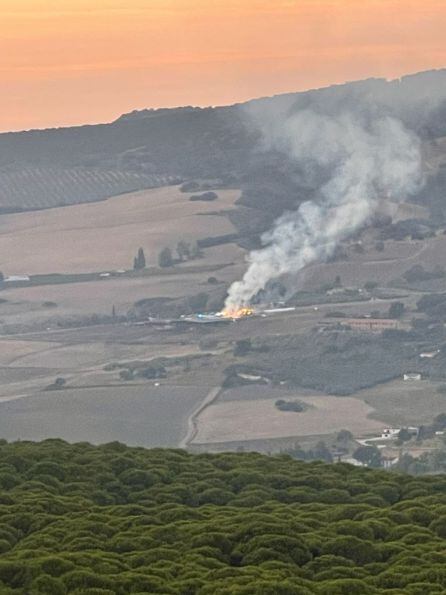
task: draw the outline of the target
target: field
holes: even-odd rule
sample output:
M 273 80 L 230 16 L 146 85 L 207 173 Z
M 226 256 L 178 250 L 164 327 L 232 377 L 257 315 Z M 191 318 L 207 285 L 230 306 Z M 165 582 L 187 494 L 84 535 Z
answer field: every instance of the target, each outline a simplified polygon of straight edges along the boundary
M 174 274 L 121 279 L 107 279 L 100 281 L 8 289 L 4 290 L 0 295 L 9 302 L 0 305 L 0 319 L 9 324 L 20 323 L 25 324 L 40 320 L 57 320 L 58 317 L 91 314 L 110 314 L 113 306 L 118 314 L 126 314 L 136 301 L 147 298 L 160 297 L 176 297 L 196 294 L 209 288 L 206 282 L 211 273 L 207 272 L 199 273 L 183 271 Z M 220 279 L 227 280 L 237 279 L 239 267 L 228 266 L 213 273 Z M 43 305 L 48 301 L 56 303 L 58 307 L 50 310 Z
M 245 251 L 233 243 L 204 249 L 202 258 L 161 270 L 156 267 L 159 250 L 166 246 L 174 248 L 179 240 L 193 241 L 233 233 L 234 228 L 223 212 L 234 208 L 238 190 L 218 190 L 219 199 L 211 203 L 192 201 L 175 186 L 114 197 L 100 202 L 1 216 L 0 227 L 0 268 L 5 274 L 92 273 L 111 271 L 116 275 L 92 280 L 6 288 L 1 292 L 0 317 L 0 437 L 39 439 L 57 435 L 71 441 L 85 440 L 95 442 L 118 440 L 131 444 L 149 446 L 186 446 L 193 449 L 250 447 L 276 450 L 297 441 L 311 445 L 313 440 L 327 440 L 341 429 L 348 429 L 357 436 L 372 435 L 393 423 L 431 422 L 434 414 L 444 411 L 443 402 L 434 385 L 422 384 L 417 389 L 396 383 L 340 398 L 305 391 L 256 386 L 218 392 L 228 366 L 248 361 L 233 355 L 235 341 L 250 338 L 264 339 L 295 335 L 297 342 L 327 320 L 326 314 L 339 309 L 349 316 L 369 314 L 373 310 L 385 314 L 395 297 L 352 303 L 321 303 L 299 306 L 292 312 L 257 317 L 228 325 L 181 328 L 136 326 L 116 319 L 115 323 L 84 326 L 83 317 L 94 315 L 126 315 L 135 302 L 149 298 L 181 298 L 211 291 L 210 277 L 217 277 L 219 291 L 242 275 L 245 268 Z M 375 278 L 383 287 L 418 262 L 430 268 L 446 260 L 446 235 L 424 241 L 386 242 L 384 253 L 374 249 L 373 239 L 366 237 L 364 255 L 349 249 L 349 260 L 310 266 L 301 274 L 301 288 L 316 290 L 339 274 L 343 285 L 358 287 Z M 153 381 L 137 377 L 129 381 L 120 380 L 119 371 L 135 362 L 149 362 L 157 357 L 186 358 L 208 352 L 209 356 L 172 365 L 158 387 Z M 305 401 L 313 406 L 304 413 L 280 412 L 273 403 L 284 396 Z M 138 275 L 116 272 L 130 269 L 138 247 L 144 250 L 149 268 Z M 408 322 L 413 317 L 420 291 L 404 291 Z M 63 390 L 46 391 L 58 376 L 67 381 Z M 400 216 L 423 216 L 422 210 L 412 206 Z M 209 394 L 218 395 L 210 404 L 200 408 Z M 70 320 L 74 328 L 59 328 Z M 316 297 L 323 302 L 327 295 L 319 292 Z M 121 367 L 110 366 L 118 361 Z
M 446 395 L 438 392 L 439 384 L 428 381 L 409 382 L 400 379 L 359 392 L 350 397 L 338 397 L 319 395 L 311 391 L 293 391 L 263 386 L 241 387 L 224 391 L 215 402 L 201 412 L 197 422 L 198 431 L 190 446 L 200 451 L 208 445 L 212 450 L 216 445 L 218 450 L 233 449 L 245 445 L 249 449 L 255 448 L 265 451 L 290 446 L 296 441 L 302 444 L 320 439 L 326 439 L 343 429 L 348 429 L 357 438 L 379 434 L 384 427 L 396 427 L 429 425 L 434 417 L 446 411 Z M 302 413 L 282 412 L 273 405 L 277 399 L 304 401 L 313 407 Z
M 199 350 L 195 344 L 181 344 L 177 337 L 162 336 L 158 338 L 148 329 L 134 329 L 139 335 L 134 336 L 132 327 L 112 327 L 115 340 L 90 339 L 87 332 L 84 337 L 71 336 L 69 331 L 43 332 L 49 340 L 41 341 L 33 336 L 0 340 L 0 387 L 0 436 L 9 439 L 36 439 L 59 436 L 71 441 L 100 442 L 118 440 L 131 444 L 147 446 L 177 446 L 187 431 L 188 417 L 209 391 L 208 384 L 195 381 L 178 385 L 175 378 L 163 380 L 162 386 L 155 386 L 153 381 L 141 379 L 129 383 L 119 379 L 119 369 L 103 369 L 114 362 L 147 361 L 160 356 L 173 357 L 198 354 Z M 55 391 L 46 390 L 54 381 L 57 376 L 65 378 L 66 384 L 63 389 Z
M 11 212 L 52 208 L 60 206 L 102 200 L 109 197 L 137 190 L 161 186 L 171 183 L 175 179 L 171 176 L 152 175 L 96 168 L 77 167 L 67 168 L 41 167 L 28 167 L 19 168 L 5 168 L 0 171 L 0 212 Z
M 274 391 L 270 390 L 270 398 L 233 400 L 220 400 L 203 411 L 198 418 L 198 432 L 192 444 L 226 442 L 320 435 L 334 433 L 346 428 L 356 435 L 366 435 L 382 429 L 383 424 L 368 417 L 373 410 L 370 406 L 355 398 L 345 397 L 340 398 L 321 395 L 311 395 L 294 393 L 288 397 L 305 402 L 311 406 L 307 411 L 301 413 L 280 411 L 275 406 L 275 402 L 280 396 L 274 396 Z
M 446 256 L 446 236 L 441 236 L 425 241 L 387 241 L 384 252 L 379 252 L 370 247 L 364 255 L 349 253 L 349 260 L 326 264 L 316 264 L 305 269 L 301 277 L 303 286 L 309 288 L 318 287 L 322 284 L 333 282 L 336 276 L 340 276 L 342 283 L 346 286 L 361 287 L 368 281 L 374 281 L 384 285 L 400 277 L 406 271 L 414 265 L 421 264 L 432 269 L 437 265 L 442 265 Z
M 100 202 L 76 205 L 35 212 L 5 215 L 0 218 L 0 270 L 9 275 L 25 275 L 49 273 L 71 273 L 132 268 L 133 259 L 139 247 L 143 247 L 148 265 L 156 265 L 159 251 L 167 245 L 174 249 L 179 240 L 197 240 L 209 236 L 216 236 L 234 232 L 234 228 L 225 216 L 208 214 L 232 207 L 239 194 L 238 190 L 219 190 L 219 199 L 213 202 L 190 202 L 188 194 L 181 193 L 176 186 L 132 193 Z M 215 263 L 216 254 L 215 250 L 212 258 Z
M 7 302 L 0 303 L 0 325 L 29 328 L 35 324 L 52 327 L 61 319 L 97 314 L 109 315 L 113 307 L 118 315 L 125 314 L 139 300 L 156 297 L 182 297 L 208 290 L 207 280 L 212 274 L 222 283 L 230 283 L 242 274 L 245 251 L 232 243 L 203 249 L 202 257 L 161 271 L 156 271 L 158 255 L 161 249 L 167 246 L 174 250 L 179 240 L 193 241 L 235 232 L 226 216 L 214 213 L 231 208 L 240 193 L 235 190 L 219 190 L 219 199 L 213 202 L 189 201 L 189 194 L 181 193 L 176 186 L 138 192 L 100 202 L 1 216 L 0 221 L 0 269 L 6 275 L 63 273 L 75 274 L 106 271 L 123 271 L 132 268 L 134 257 L 139 247 L 143 247 L 149 269 L 139 276 L 116 275 L 84 282 L 4 288 L 0 296 Z M 51 309 L 47 308 L 47 303 L 57 304 Z
M 242 277 L 247 265 L 245 246 L 258 246 L 258 235 L 282 209 L 293 209 L 317 192 L 318 181 L 284 156 L 258 147 L 253 128 L 244 126 L 243 109 L 235 108 L 162 110 L 130 114 L 109 125 L 0 136 L 0 271 L 7 277 L 30 275 L 30 281 L 0 282 L 0 438 L 43 438 L 58 435 L 70 440 L 108 441 L 121 440 L 130 444 L 200 448 L 250 448 L 262 443 L 272 450 L 297 441 L 308 444 L 323 439 L 330 448 L 339 429 L 351 430 L 356 437 L 375 434 L 387 425 L 431 423 L 436 414 L 446 412 L 446 400 L 433 382 L 380 384 L 419 364 L 425 376 L 445 381 L 440 368 L 446 361 L 446 328 L 431 316 L 416 308 L 424 294 L 446 290 L 446 277 L 440 269 L 446 261 L 446 237 L 442 179 L 446 145 L 441 120 L 437 115 L 422 124 L 429 133 L 423 143 L 426 192 L 395 208 L 384 196 L 372 225 L 341 245 L 332 262 L 311 264 L 298 275 L 277 280 L 273 301 L 289 301 L 295 310 L 256 316 L 229 324 L 192 324 L 183 315 L 221 308 L 228 285 Z M 413 330 L 366 337 L 337 324 L 345 317 L 386 317 L 395 301 L 404 302 L 400 328 Z M 180 263 L 174 250 L 182 240 L 200 244 L 202 255 Z M 312 406 L 303 413 L 279 411 L 274 404 L 278 398 L 301 399 Z M 268 386 L 227 387 L 245 383 L 247 373 L 268 377 Z M 161 249 L 171 248 L 175 266 L 160 268 L 158 260 Z M 192 194 L 215 189 L 218 199 L 207 202 L 189 200 Z M 147 268 L 133 272 L 133 261 L 140 247 L 144 250 Z M 437 360 L 419 362 L 419 354 L 426 349 L 440 350 Z M 336 102 L 348 96 L 346 85 L 326 94 Z M 426 268 L 413 277 L 410 285 L 401 277 L 416 264 Z M 266 101 L 282 114 L 282 99 Z M 194 192 L 181 192 L 180 179 Z M 202 248 L 212 237 L 218 245 Z M 314 90 L 308 97 L 310 102 L 320 94 Z M 56 377 L 63 387 L 53 391 Z M 324 91 L 318 105 L 325 108 Z
M 37 394 L 27 398 L 22 398 L 0 403 L 0 435 L 8 440 L 27 439 L 37 440 L 52 437 L 60 437 L 72 442 L 86 441 L 94 443 L 103 443 L 117 440 L 131 445 L 148 446 L 177 446 L 187 427 L 187 417 L 199 401 L 204 398 L 205 392 L 195 389 L 187 390 L 183 387 L 124 386 L 112 388 L 67 389 Z
M 446 411 L 446 395 L 438 392 L 439 384 L 426 380 L 409 382 L 402 379 L 359 392 L 357 396 L 375 410 L 370 417 L 383 420 L 390 425 L 408 425 L 417 426 L 431 423 L 435 416 Z

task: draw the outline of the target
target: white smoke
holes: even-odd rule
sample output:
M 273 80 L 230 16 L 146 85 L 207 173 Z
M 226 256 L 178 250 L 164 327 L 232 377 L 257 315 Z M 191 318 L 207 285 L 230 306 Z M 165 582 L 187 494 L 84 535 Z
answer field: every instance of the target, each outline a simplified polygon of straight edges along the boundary
M 229 290 L 226 307 L 231 309 L 250 304 L 252 299 L 268 282 L 285 274 L 295 274 L 312 262 L 325 259 L 333 253 L 338 243 L 366 223 L 376 210 L 380 200 L 401 201 L 418 188 L 421 178 L 421 159 L 418 139 L 397 120 L 389 117 L 376 118 L 366 122 L 364 117 L 348 113 L 335 116 L 322 115 L 310 110 L 303 110 L 278 122 L 268 117 L 262 124 L 264 139 L 267 145 L 284 153 L 307 168 L 322 168 L 330 173 L 329 181 L 320 188 L 317 199 L 302 203 L 296 211 L 285 213 L 276 220 L 271 230 L 262 235 L 261 241 L 264 247 L 249 254 L 248 259 L 249 266 L 242 280 L 234 283 Z

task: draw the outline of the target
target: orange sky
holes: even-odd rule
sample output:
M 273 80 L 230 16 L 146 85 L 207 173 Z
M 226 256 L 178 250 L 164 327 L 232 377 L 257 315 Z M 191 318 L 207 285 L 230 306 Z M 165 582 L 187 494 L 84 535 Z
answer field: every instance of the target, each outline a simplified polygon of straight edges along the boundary
M 182 105 L 210 105 L 230 103 L 253 97 L 303 89 L 370 76 L 392 77 L 429 68 L 446 67 L 446 0 L 38 0 L 0 0 L 0 68 L 2 85 L 0 96 L 0 131 L 107 121 L 135 108 Z

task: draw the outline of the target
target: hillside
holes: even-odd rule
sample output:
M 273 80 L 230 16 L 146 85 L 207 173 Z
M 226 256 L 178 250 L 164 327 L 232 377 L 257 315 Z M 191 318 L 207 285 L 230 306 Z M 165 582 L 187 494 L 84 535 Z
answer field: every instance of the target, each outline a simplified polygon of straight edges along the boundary
M 153 188 L 172 184 L 176 181 L 173 177 L 104 169 L 80 167 L 68 168 L 40 167 L 20 167 L 11 169 L 5 168 L 0 176 L 2 181 L 0 189 L 0 213 L 36 210 L 89 202 L 101 201 L 109 197 L 129 193 L 137 190 Z
M 427 190 L 420 195 L 420 200 L 432 207 L 436 206 L 446 183 L 444 173 L 446 122 L 446 69 L 404 77 L 395 81 L 372 79 L 303 92 L 262 99 L 228 107 L 145 110 L 124 115 L 111 124 L 0 134 L 0 207 L 10 210 L 39 207 L 96 200 L 124 192 L 167 183 L 172 179 L 213 178 L 228 186 L 237 182 L 242 184 L 245 190 L 241 203 L 266 214 L 266 219 L 253 214 L 239 224 L 244 231 L 251 225 L 256 231 L 267 226 L 273 216 L 311 196 L 312 188 L 283 156 L 263 151 L 259 155 L 259 132 L 251 117 L 260 113 L 275 116 L 306 108 L 334 113 L 344 110 L 367 110 L 380 115 L 391 115 L 400 119 L 420 136 L 424 142 L 428 177 Z M 94 184 L 85 184 L 80 193 L 67 199 L 65 194 L 72 194 L 72 174 L 80 171 L 85 179 L 94 178 Z M 38 172 L 38 186 L 36 190 L 34 175 L 26 175 L 26 171 Z M 112 171 L 119 179 L 120 184 L 110 185 Z M 48 187 L 48 202 L 38 197 L 45 195 L 45 183 Z
M 0 443 L 0 552 L 0 593 L 109 595 L 131 593 L 154 593 L 177 595 L 348 595 L 380 594 L 415 595 L 445 593 L 446 583 L 445 561 L 446 515 L 445 477 L 441 476 L 420 478 L 337 465 L 298 462 L 284 456 L 268 457 L 257 454 L 191 455 L 179 450 L 143 450 L 112 443 L 97 448 L 84 443 L 70 445 L 57 439 L 38 443 Z

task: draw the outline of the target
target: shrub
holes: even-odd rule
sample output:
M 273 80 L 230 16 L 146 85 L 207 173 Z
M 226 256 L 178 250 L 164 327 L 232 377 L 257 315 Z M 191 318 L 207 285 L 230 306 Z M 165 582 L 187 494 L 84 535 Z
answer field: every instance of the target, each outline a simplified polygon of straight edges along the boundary
M 158 261 L 159 267 L 163 268 L 167 268 L 173 266 L 174 263 L 172 253 L 170 249 L 171 248 L 166 247 L 160 251 L 158 258 Z
M 214 201 L 218 199 L 218 195 L 214 192 L 206 192 L 199 195 L 193 195 L 188 199 L 191 201 L 203 201 L 205 202 Z

